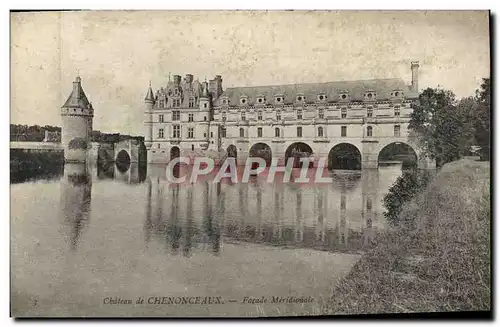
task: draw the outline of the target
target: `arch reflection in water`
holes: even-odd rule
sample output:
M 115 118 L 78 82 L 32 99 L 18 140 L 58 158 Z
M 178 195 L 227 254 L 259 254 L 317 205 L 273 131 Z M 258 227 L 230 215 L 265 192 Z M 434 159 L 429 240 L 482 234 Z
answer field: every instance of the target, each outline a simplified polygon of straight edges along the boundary
M 151 235 L 166 235 L 168 248 L 173 253 L 181 252 L 187 257 L 194 251 L 209 251 L 216 254 L 220 252 L 223 239 L 232 242 L 262 243 L 275 246 L 289 246 L 331 251 L 354 251 L 371 246 L 373 236 L 377 229 L 385 228 L 385 223 L 381 214 L 383 210 L 381 200 L 388 187 L 386 180 L 390 175 L 396 177 L 402 172 L 386 170 L 382 181 L 378 170 L 365 170 L 361 172 L 332 175 L 333 183 L 325 186 L 309 187 L 292 183 L 288 184 L 270 184 L 254 178 L 250 183 L 236 184 L 213 183 L 209 181 L 186 185 L 169 184 L 164 177 L 151 177 L 148 181 L 148 205 L 145 228 L 148 232 L 146 240 L 151 242 Z
M 64 167 L 64 176 L 61 180 L 60 199 L 60 206 L 62 214 L 62 225 L 63 223 L 62 233 L 70 245 L 71 250 L 76 251 L 82 231 L 88 223 L 91 207 L 91 197 L 92 181 L 88 167 L 84 164 L 72 164 L 66 163 Z
M 175 255 L 180 253 L 187 257 L 191 256 L 194 250 L 209 251 L 218 256 L 221 247 L 220 216 L 224 211 L 224 198 L 220 193 L 217 197 L 217 185 L 206 182 L 202 182 L 186 187 L 175 184 L 170 184 L 158 177 L 150 176 L 147 180 L 147 204 L 144 228 L 146 245 L 152 242 L 160 242 L 166 250 Z
M 135 184 L 140 183 L 145 181 L 147 174 L 147 167 L 138 163 L 133 162 L 132 164 L 131 162 L 127 171 L 123 172 L 115 166 L 114 173 L 114 179 L 117 180 L 122 181 L 128 184 Z

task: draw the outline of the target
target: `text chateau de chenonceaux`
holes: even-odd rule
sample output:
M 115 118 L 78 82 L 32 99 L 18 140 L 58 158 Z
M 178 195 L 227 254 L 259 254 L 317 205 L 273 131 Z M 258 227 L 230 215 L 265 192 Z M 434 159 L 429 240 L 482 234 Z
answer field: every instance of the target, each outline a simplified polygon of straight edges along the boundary
M 354 169 L 377 168 L 383 152 L 397 147 L 404 153 L 410 153 L 415 156 L 419 168 L 435 168 L 433 160 L 423 156 L 414 141 L 409 137 L 408 126 L 413 105 L 418 99 L 418 75 L 419 63 L 414 61 L 410 64 L 411 84 L 407 85 L 402 78 L 379 79 L 280 85 L 224 88 L 222 76 L 218 75 L 212 80 L 200 82 L 188 73 L 184 78 L 174 74 L 164 86 L 155 91 L 150 84 L 144 99 L 144 141 L 128 140 L 114 144 L 113 155 L 115 160 L 121 156 L 132 162 L 137 162 L 142 158 L 153 164 L 165 164 L 176 157 L 210 157 L 217 163 L 228 157 L 234 157 L 238 165 L 244 164 L 247 158 L 258 156 L 269 162 L 271 157 L 278 159 L 278 165 L 284 165 L 290 157 L 309 157 L 315 166 L 320 158 L 328 158 L 328 169 Z M 90 152 L 97 153 L 99 145 L 92 144 L 92 152 L 88 150 L 94 114 L 94 110 L 82 87 L 81 78 L 77 77 L 74 83 L 72 92 L 61 110 L 62 124 L 62 144 L 67 162 L 86 162 Z

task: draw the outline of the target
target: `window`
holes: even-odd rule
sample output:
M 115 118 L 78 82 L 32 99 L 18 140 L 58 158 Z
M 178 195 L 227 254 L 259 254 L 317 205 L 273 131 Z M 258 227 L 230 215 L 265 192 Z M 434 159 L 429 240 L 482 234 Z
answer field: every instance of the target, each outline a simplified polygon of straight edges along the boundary
M 222 121 L 225 122 L 227 118 L 226 113 L 223 113 L 222 116 Z
M 189 122 L 193 122 L 194 120 L 194 114 L 193 113 L 189 113 L 188 116 L 188 120 Z
M 275 128 L 275 137 L 280 137 L 280 129 L 279 128 Z
M 300 110 L 297 110 L 297 119 L 300 120 L 302 119 L 302 110 L 298 109 Z
M 173 99 L 173 107 L 175 108 L 180 107 L 180 99 Z
M 180 120 L 180 111 L 176 110 L 177 111 L 172 111 L 172 121 L 176 121 Z
M 372 137 L 373 131 L 373 130 L 372 126 L 368 126 L 367 129 L 367 137 Z
M 400 125 L 395 125 L 394 128 L 394 136 L 395 136 L 399 137 L 400 135 Z
M 191 145 L 191 150 L 194 151 L 194 144 Z
M 194 98 L 190 98 L 189 100 L 188 107 L 190 108 L 194 108 L 194 102 L 195 104 Z
M 321 102 L 322 101 L 326 98 L 326 96 L 322 94 L 318 96 L 318 98 Z
M 341 118 L 346 118 L 347 114 L 347 110 L 346 108 L 342 108 L 341 111 Z
M 194 138 L 194 128 L 190 127 L 189 129 L 188 127 L 188 138 Z
M 343 194 L 341 195 L 341 199 L 340 208 L 342 209 L 346 209 L 346 198 L 345 194 Z
M 283 97 L 276 97 L 276 101 L 277 103 L 281 103 L 283 99 L 281 98 Z
M 323 137 L 324 135 L 323 127 L 318 127 L 318 137 Z
M 318 118 L 320 119 L 324 119 L 324 109 L 319 109 L 318 112 Z
M 347 126 L 341 126 L 341 135 L 342 137 L 346 137 L 347 135 Z
M 221 136 L 222 138 L 226 138 L 226 133 L 227 135 L 226 131 L 226 128 L 221 128 Z
M 263 98 L 259 98 L 258 97 L 257 102 L 260 104 L 264 103 L 264 99 Z
M 400 115 L 400 107 L 398 106 L 394 108 L 394 115 L 397 117 L 401 116 Z
M 297 127 L 297 137 L 302 137 L 302 127 L 298 126 L 300 127 Z
M 369 108 L 367 110 L 367 117 L 369 118 L 373 117 L 373 109 Z
M 159 116 L 159 122 L 164 122 L 164 116 L 165 115 L 161 114 Z
M 301 95 L 298 95 L 300 96 L 296 96 L 298 97 L 296 98 L 298 102 L 301 102 L 305 100 L 305 97 Z
M 244 130 L 245 129 L 241 128 L 239 130 L 239 135 L 240 137 L 244 137 Z
M 159 108 L 164 108 L 165 106 L 165 101 L 163 100 L 159 100 Z
M 258 120 L 262 120 L 262 113 L 260 110 L 258 113 Z
M 240 98 L 240 103 L 244 105 L 245 105 L 247 101 L 246 102 L 246 98 L 242 98 L 241 100 Z
M 173 125 L 173 138 L 180 138 L 180 126 L 178 125 Z
M 262 129 L 260 126 L 257 130 L 257 137 L 262 137 L 263 134 Z
M 247 113 L 243 112 L 241 114 L 241 119 L 242 121 L 246 121 L 246 114 Z
M 208 107 L 208 103 L 204 103 L 204 106 L 202 107 L 207 108 Z
M 213 138 L 213 132 L 210 132 L 210 137 Z
M 277 121 L 281 120 L 281 113 L 282 112 L 278 111 L 276 113 L 276 120 L 279 120 Z
M 162 128 L 161 127 L 158 131 L 158 138 L 164 138 L 164 129 Z
M 204 117 L 204 121 L 207 121 L 207 117 L 205 115 Z
M 366 207 L 366 208 L 368 211 L 372 210 L 372 202 L 371 198 L 367 198 Z
M 160 143 L 158 143 L 157 146 L 158 150 L 161 146 Z

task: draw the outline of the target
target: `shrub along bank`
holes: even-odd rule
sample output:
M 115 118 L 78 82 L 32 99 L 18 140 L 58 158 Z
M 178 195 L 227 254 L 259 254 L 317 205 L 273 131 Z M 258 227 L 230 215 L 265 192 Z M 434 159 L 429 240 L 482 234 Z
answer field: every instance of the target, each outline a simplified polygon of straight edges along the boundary
M 390 229 L 379 238 L 377 246 L 361 258 L 346 277 L 340 281 L 330 301 L 323 308 L 325 314 L 352 314 L 484 310 L 490 310 L 491 279 L 490 270 L 490 176 L 489 163 L 466 160 L 459 160 L 445 165 L 421 192 L 403 206 L 399 214 L 399 226 Z

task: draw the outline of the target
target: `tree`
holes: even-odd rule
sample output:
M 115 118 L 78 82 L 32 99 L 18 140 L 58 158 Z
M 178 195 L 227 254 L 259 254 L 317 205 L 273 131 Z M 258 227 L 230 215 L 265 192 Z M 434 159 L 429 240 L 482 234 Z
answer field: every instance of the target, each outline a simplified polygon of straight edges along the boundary
M 476 92 L 476 98 L 475 96 L 476 106 L 474 113 L 474 119 L 475 135 L 476 145 L 481 147 L 480 153 L 483 160 L 489 160 L 490 156 L 490 115 L 491 107 L 490 78 L 483 78 L 483 82 L 480 87 Z
M 453 93 L 447 90 L 427 88 L 419 95 L 419 103 L 415 106 L 411 116 L 409 127 L 413 134 L 417 136 L 421 147 L 425 154 L 436 160 L 437 165 L 440 166 L 448 162 L 456 160 L 467 153 L 474 142 L 474 131 L 470 113 L 469 102 L 465 101 L 457 102 Z
M 402 218 L 408 219 L 412 217 L 400 217 L 400 214 L 405 203 L 409 201 L 426 187 L 430 179 L 430 175 L 427 171 L 414 169 L 406 171 L 397 179 L 383 199 L 384 206 L 386 210 L 383 214 L 390 224 L 394 226 L 399 225 L 402 223 L 413 223 L 413 221 L 401 221 Z

